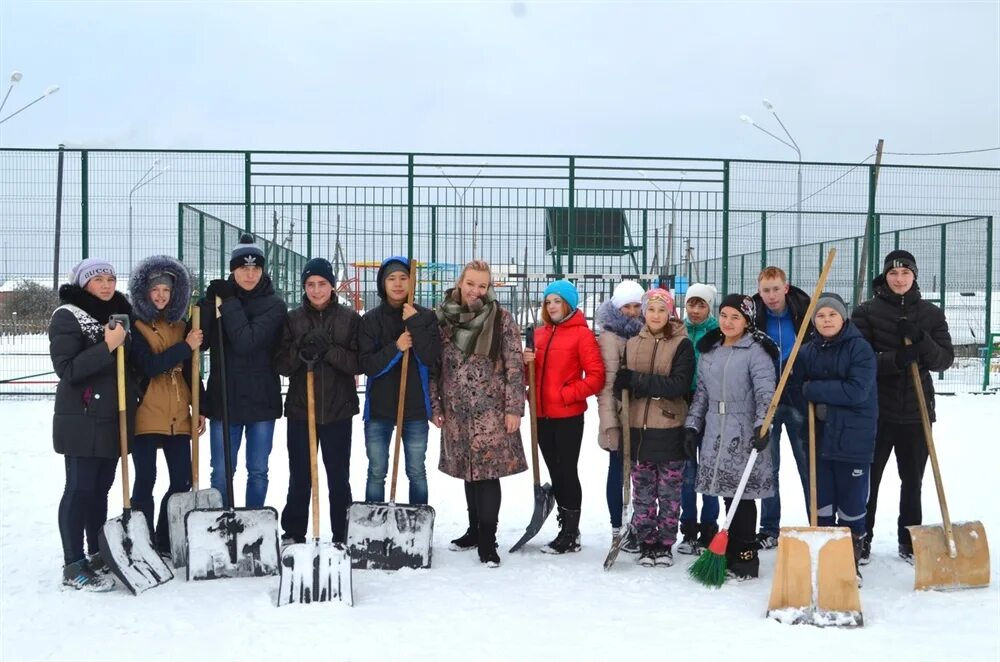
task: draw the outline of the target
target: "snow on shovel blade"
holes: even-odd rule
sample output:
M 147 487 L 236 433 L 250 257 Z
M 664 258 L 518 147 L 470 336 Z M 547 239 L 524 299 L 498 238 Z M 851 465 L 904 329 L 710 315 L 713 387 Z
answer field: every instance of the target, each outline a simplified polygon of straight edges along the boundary
M 168 499 L 167 510 L 168 528 L 171 547 L 171 559 L 175 568 L 187 566 L 188 548 L 185 520 L 188 513 L 196 509 L 212 509 L 221 510 L 223 506 L 221 494 L 216 488 L 205 489 L 174 494 Z
M 555 498 L 550 485 L 548 483 L 534 486 L 534 509 L 532 517 L 523 536 L 510 548 L 509 553 L 515 553 L 539 533 L 545 521 L 553 509 L 555 502 Z
M 281 572 L 278 599 L 278 606 L 296 603 L 328 602 L 339 599 L 349 606 L 353 606 L 352 573 L 351 560 L 346 547 L 339 543 L 323 543 L 314 541 L 285 546 L 281 554 Z
M 431 563 L 433 528 L 436 513 L 430 505 L 403 505 L 384 503 L 371 503 L 355 502 L 348 508 L 347 545 L 354 569 L 373 569 L 396 570 L 404 568 L 429 568 Z
M 106 521 L 99 533 L 99 548 L 103 559 L 118 579 L 135 595 L 165 583 L 173 578 L 173 573 L 153 547 L 146 520 L 142 514 L 125 511 L 124 515 Z
M 190 511 L 186 518 L 188 549 L 187 580 L 195 580 L 240 577 L 258 577 L 279 574 L 279 543 L 277 511 L 272 507 L 259 508 L 239 508 L 231 510 L 206 509 Z
M 915 590 L 953 590 L 988 586 L 990 582 L 990 564 L 988 543 L 984 525 L 979 521 L 952 523 L 956 555 L 953 559 L 949 553 L 949 547 L 943 525 L 908 526 L 913 545 L 915 576 Z

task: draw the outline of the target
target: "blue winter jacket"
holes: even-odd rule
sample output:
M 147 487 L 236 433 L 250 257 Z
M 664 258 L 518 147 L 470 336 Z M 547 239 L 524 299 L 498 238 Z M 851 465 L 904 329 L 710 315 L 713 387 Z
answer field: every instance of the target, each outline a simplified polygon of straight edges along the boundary
M 843 330 L 834 339 L 826 340 L 815 331 L 810 342 L 803 345 L 795 366 L 792 387 L 799 389 L 807 401 L 825 404 L 827 411 L 824 421 L 817 421 L 817 444 L 819 457 L 833 461 L 869 463 L 873 461 L 878 412 L 876 380 L 876 358 L 872 348 L 853 323 L 846 321 Z

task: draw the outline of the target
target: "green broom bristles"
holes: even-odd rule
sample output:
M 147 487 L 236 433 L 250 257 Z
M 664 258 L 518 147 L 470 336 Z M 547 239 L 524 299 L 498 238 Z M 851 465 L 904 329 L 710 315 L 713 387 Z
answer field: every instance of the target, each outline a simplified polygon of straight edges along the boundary
M 687 572 L 698 582 L 710 587 L 717 588 L 722 586 L 726 578 L 727 562 L 725 552 L 728 542 L 728 530 L 723 530 L 718 532 L 711 542 L 708 549 L 703 552 Z

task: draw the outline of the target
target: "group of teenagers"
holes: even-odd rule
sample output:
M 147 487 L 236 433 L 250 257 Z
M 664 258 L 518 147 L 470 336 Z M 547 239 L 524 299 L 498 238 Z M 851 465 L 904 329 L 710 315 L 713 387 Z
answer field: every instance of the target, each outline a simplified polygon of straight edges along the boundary
M 805 495 L 809 494 L 805 403 L 814 403 L 817 421 L 818 524 L 848 526 L 854 535 L 856 563 L 869 559 L 879 483 L 890 454 L 895 451 L 901 484 L 898 536 L 900 557 L 913 561 L 907 525 L 921 524 L 920 492 L 927 455 L 908 366 L 916 363 L 934 420 L 932 372 L 946 370 L 954 355 L 942 310 L 920 298 L 915 258 L 904 250 L 890 252 L 874 285 L 874 297 L 849 313 L 835 293 L 822 293 L 811 319 L 804 319 L 810 299 L 775 266 L 760 272 L 757 294 L 719 297 L 712 285 L 694 284 L 687 289 L 681 319 L 670 291 L 623 280 L 596 312 L 597 336 L 588 325 L 572 282 L 557 279 L 545 287 L 539 323 L 526 350 L 517 321 L 497 300 L 488 263 L 469 261 L 435 310 L 411 303 L 411 262 L 397 255 L 383 260 L 376 276 L 380 304 L 361 315 L 337 300 L 334 269 L 326 258 L 309 259 L 301 273 L 302 304 L 290 311 L 274 290 L 263 251 L 245 234 L 230 254 L 230 277 L 211 281 L 200 301 L 200 328 L 191 327 L 192 277 L 184 265 L 169 256 L 152 256 L 134 267 L 126 296 L 117 290 L 116 269 L 105 259 L 87 258 L 74 267 L 49 326 L 50 354 L 58 382 L 53 423 L 54 449 L 65 457 L 66 481 L 58 516 L 64 555 L 63 584 L 80 590 L 105 591 L 115 587 L 97 548 L 119 457 L 115 351 L 125 346 L 129 438 L 135 473 L 130 502 L 146 518 L 155 547 L 169 557 L 168 497 L 191 488 L 190 435 L 210 431 L 211 486 L 225 495 L 227 482 L 222 436 L 222 388 L 226 389 L 233 467 L 245 439 L 246 507 L 263 507 L 268 489 L 268 465 L 276 419 L 286 417 L 289 484 L 281 519 L 282 543 L 305 542 L 311 486 L 307 420 L 306 372 L 314 371 L 316 429 L 327 478 L 333 542 L 345 542 L 353 419 L 360 411 L 356 377 L 365 374 L 364 438 L 368 463 L 365 501 L 384 502 L 391 440 L 401 404 L 404 464 L 411 504 L 428 503 L 425 457 L 430 424 L 440 428 L 439 470 L 464 481 L 469 528 L 449 545 L 455 551 L 475 550 L 487 568 L 500 565 L 496 539 L 501 501 L 500 479 L 528 469 L 520 429 L 525 410 L 528 364 L 534 362 L 538 443 L 552 484 L 560 531 L 541 551 L 555 555 L 579 551 L 582 490 L 578 470 L 588 398 L 598 398 L 600 424 L 598 443 L 608 454 L 607 495 L 612 531 L 644 566 L 673 565 L 672 552 L 700 555 L 718 530 L 721 498 L 728 510 L 752 449 L 759 453 L 729 528 L 728 569 L 737 580 L 758 576 L 758 551 L 775 547 L 781 518 L 778 479 L 781 427 L 789 438 Z M 760 429 L 801 325 L 810 328 L 768 432 Z M 192 358 L 199 349 L 211 351 L 207 388 L 198 381 L 202 417 L 191 422 Z M 623 420 L 629 427 L 633 518 L 622 522 Z M 153 497 L 158 449 L 163 451 L 170 479 L 155 522 Z M 107 323 L 112 314 L 130 315 L 131 331 Z M 226 384 L 222 383 L 219 345 L 224 349 Z M 289 378 L 282 407 L 280 376 Z M 762 500 L 759 533 L 756 501 Z

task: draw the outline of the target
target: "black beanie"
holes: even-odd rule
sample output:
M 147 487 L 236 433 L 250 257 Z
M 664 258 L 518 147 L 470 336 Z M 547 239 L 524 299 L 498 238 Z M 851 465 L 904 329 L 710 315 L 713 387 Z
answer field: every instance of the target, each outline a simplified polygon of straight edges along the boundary
M 892 268 L 908 268 L 914 275 L 915 280 L 918 272 L 916 262 L 914 256 L 909 252 L 902 250 L 894 250 L 887 255 L 884 261 L 883 271 L 883 275 L 887 274 Z
M 324 258 L 318 257 L 309 260 L 304 267 L 301 276 L 301 281 L 303 288 L 307 279 L 311 276 L 319 276 L 327 280 L 333 288 L 336 288 L 336 276 L 334 275 L 333 268 L 330 262 Z
M 239 244 L 232 250 L 229 265 L 231 271 L 243 266 L 256 266 L 265 269 L 265 257 L 263 252 L 260 247 L 255 244 L 255 240 L 252 234 L 246 233 L 240 237 Z
M 756 310 L 756 306 L 753 299 L 742 294 L 734 293 L 726 296 L 720 304 L 720 310 L 724 307 L 730 307 L 740 312 L 744 317 L 749 328 L 754 328 L 755 324 Z

